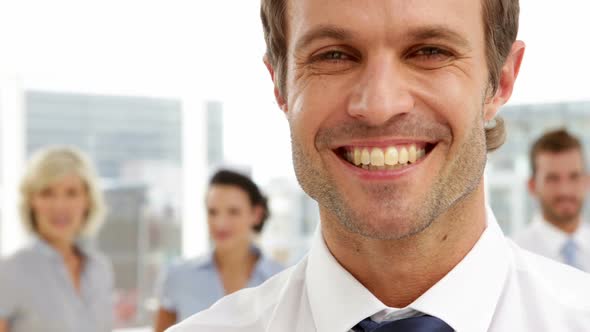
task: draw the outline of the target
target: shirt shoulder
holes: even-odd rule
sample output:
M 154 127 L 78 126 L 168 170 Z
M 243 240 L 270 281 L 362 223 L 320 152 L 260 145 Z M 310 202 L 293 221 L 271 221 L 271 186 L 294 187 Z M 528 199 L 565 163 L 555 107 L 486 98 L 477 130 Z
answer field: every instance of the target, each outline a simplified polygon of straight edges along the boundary
M 303 281 L 306 264 L 305 258 L 299 263 L 273 276 L 257 287 L 243 289 L 221 299 L 208 309 L 198 313 L 171 328 L 166 332 L 188 332 L 192 331 L 213 332 L 260 332 L 265 331 L 274 314 L 282 304 L 292 303 L 294 298 L 299 298 L 304 290 Z M 289 311 L 297 311 L 292 305 Z
M 547 332 L 560 331 L 583 332 L 590 331 L 590 303 L 583 294 L 590 294 L 590 275 L 563 264 L 522 249 L 508 239 L 508 246 L 510 250 L 509 265 L 502 294 L 496 307 L 491 325 L 487 331 L 494 332 L 514 331 L 531 332 Z
M 578 235 L 579 240 L 583 242 L 585 244 L 590 248 L 590 223 L 588 222 L 583 222 L 580 227 L 579 236 Z
M 213 262 L 208 256 L 204 255 L 193 259 L 177 261 L 170 264 L 168 268 L 166 273 L 168 278 L 174 279 L 176 280 L 188 278 L 191 279 L 198 278 L 198 276 L 204 274 L 207 278 L 211 276 L 211 274 L 215 272 L 215 267 Z
M 28 272 L 25 269 L 32 268 L 38 265 L 37 263 L 41 257 L 42 253 L 41 253 L 33 246 L 28 246 L 20 249 L 11 255 L 0 259 L 0 268 L 1 274 L 7 275 L 17 275 Z
M 216 271 L 212 261 L 205 256 L 200 257 L 188 260 L 181 260 L 173 262 L 167 267 L 163 269 L 159 279 L 158 292 L 167 297 L 176 297 L 173 295 L 177 292 L 181 292 L 188 287 L 209 283 L 216 277 L 215 273 Z
M 522 249 L 512 242 L 511 244 L 514 256 L 515 270 L 514 272 L 525 295 L 539 297 L 539 305 L 548 302 L 558 304 L 561 308 L 575 312 L 584 312 L 590 320 L 590 303 L 585 296 L 580 296 L 580 294 L 590 294 L 590 274 L 586 273 L 574 268 L 534 253 Z
M 42 271 L 38 270 L 41 265 L 37 257 L 40 253 L 37 252 L 30 247 L 25 247 L 11 255 L 0 259 L 0 319 L 6 319 L 16 314 L 23 303 L 29 303 L 31 291 L 36 289 L 37 281 L 36 279 Z
M 515 234 L 511 237 L 513 241 L 522 247 L 526 249 L 530 247 L 535 244 L 535 241 L 538 241 L 538 236 L 539 236 L 535 222 L 532 222 L 526 226 L 526 227 Z

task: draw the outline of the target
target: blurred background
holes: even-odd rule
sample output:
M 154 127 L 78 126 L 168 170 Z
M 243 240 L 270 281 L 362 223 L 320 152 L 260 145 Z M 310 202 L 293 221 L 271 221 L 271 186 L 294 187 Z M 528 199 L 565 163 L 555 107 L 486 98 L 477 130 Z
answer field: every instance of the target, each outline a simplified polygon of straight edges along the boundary
M 271 199 L 272 217 L 260 240 L 263 250 L 289 266 L 305 254 L 310 236 L 318 221 L 317 205 L 300 190 L 292 168 L 288 125 L 273 99 L 272 84 L 262 62 L 264 47 L 257 0 L 175 1 L 104 0 L 100 1 L 0 1 L 0 255 L 7 255 L 18 249 L 27 239 L 17 217 L 17 189 L 26 159 L 37 149 L 54 144 L 74 145 L 88 153 L 97 165 L 110 210 L 98 240 L 100 248 L 109 256 L 115 266 L 117 328 L 135 328 L 150 325 L 155 308 L 154 285 L 161 268 L 180 258 L 200 255 L 209 249 L 203 205 L 205 185 L 212 171 L 225 164 L 249 173 Z M 488 198 L 505 232 L 511 234 L 527 224 L 536 207 L 524 187 L 529 174 L 527 155 L 530 142 L 545 130 L 565 125 L 584 140 L 586 151 L 590 145 L 590 70 L 587 15 L 590 4 L 574 0 L 555 1 L 521 0 L 520 38 L 528 44 L 525 58 L 512 100 L 501 112 L 508 124 L 508 142 L 492 155 L 486 171 Z

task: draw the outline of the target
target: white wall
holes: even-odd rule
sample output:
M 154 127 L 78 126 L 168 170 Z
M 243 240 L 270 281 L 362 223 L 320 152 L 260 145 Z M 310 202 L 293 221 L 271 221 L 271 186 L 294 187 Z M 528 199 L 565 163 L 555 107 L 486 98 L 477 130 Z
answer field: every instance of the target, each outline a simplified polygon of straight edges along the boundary
M 590 43 L 588 43 L 588 32 L 590 32 L 590 21 L 587 16 L 590 11 L 590 2 L 582 0 L 564 0 L 560 1 L 540 0 L 520 0 L 521 9 L 519 39 L 524 40 L 527 46 L 521 70 L 511 103 L 535 103 L 582 100 L 590 100 L 590 89 L 588 89 L 588 77 L 590 77 L 590 62 L 587 57 L 590 52 Z
M 26 235 L 20 224 L 17 205 L 18 199 L 18 185 L 23 171 L 25 146 L 24 137 L 23 97 L 19 79 L 15 78 L 0 78 L 0 159 L 2 163 L 0 170 L 0 198 L 1 212 L 0 235 L 0 255 L 7 255 L 19 248 L 26 239 Z

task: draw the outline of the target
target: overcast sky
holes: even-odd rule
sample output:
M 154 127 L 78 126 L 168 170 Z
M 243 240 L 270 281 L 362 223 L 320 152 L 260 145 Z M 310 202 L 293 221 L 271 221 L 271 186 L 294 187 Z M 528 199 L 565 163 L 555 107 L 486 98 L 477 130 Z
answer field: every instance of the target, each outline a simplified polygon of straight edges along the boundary
M 284 174 L 291 166 L 288 148 L 288 126 L 272 100 L 272 87 L 261 61 L 264 48 L 259 20 L 259 0 L 161 0 L 157 1 L 137 0 L 44 0 L 0 0 L 0 75 L 19 78 L 27 88 L 112 94 L 180 97 L 192 94 L 204 99 L 223 100 L 226 111 L 226 153 L 236 162 L 256 164 L 256 172 L 269 176 Z M 527 52 L 511 103 L 535 103 L 571 100 L 590 100 L 590 68 L 588 34 L 590 30 L 590 1 L 582 0 L 521 0 L 521 26 L 519 38 L 527 42 Z M 264 121 L 266 130 L 260 130 L 259 121 Z

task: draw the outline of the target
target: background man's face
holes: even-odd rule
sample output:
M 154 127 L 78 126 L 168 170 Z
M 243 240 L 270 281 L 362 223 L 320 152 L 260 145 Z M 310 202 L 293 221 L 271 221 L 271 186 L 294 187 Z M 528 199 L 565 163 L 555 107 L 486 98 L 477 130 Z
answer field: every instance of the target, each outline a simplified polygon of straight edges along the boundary
M 557 153 L 549 152 L 542 152 L 538 154 L 535 161 L 536 165 L 536 173 L 530 184 L 531 191 L 539 200 L 544 217 L 550 221 L 557 223 L 566 223 L 577 220 L 580 215 L 587 188 L 588 181 L 582 155 L 578 149 L 572 149 L 566 151 Z
M 351 231 L 371 237 L 393 239 L 415 234 L 428 226 L 436 218 L 479 186 L 486 158 L 486 151 L 483 124 L 498 109 L 486 102 L 488 75 L 485 57 L 483 25 L 480 0 L 412 0 L 358 0 L 352 1 L 330 0 L 298 0 L 290 2 L 286 102 L 283 108 L 290 122 L 295 170 L 303 189 L 319 203 L 324 221 L 337 220 Z M 406 161 L 404 149 L 408 152 L 410 161 Z M 412 157 L 413 148 L 418 152 Z

